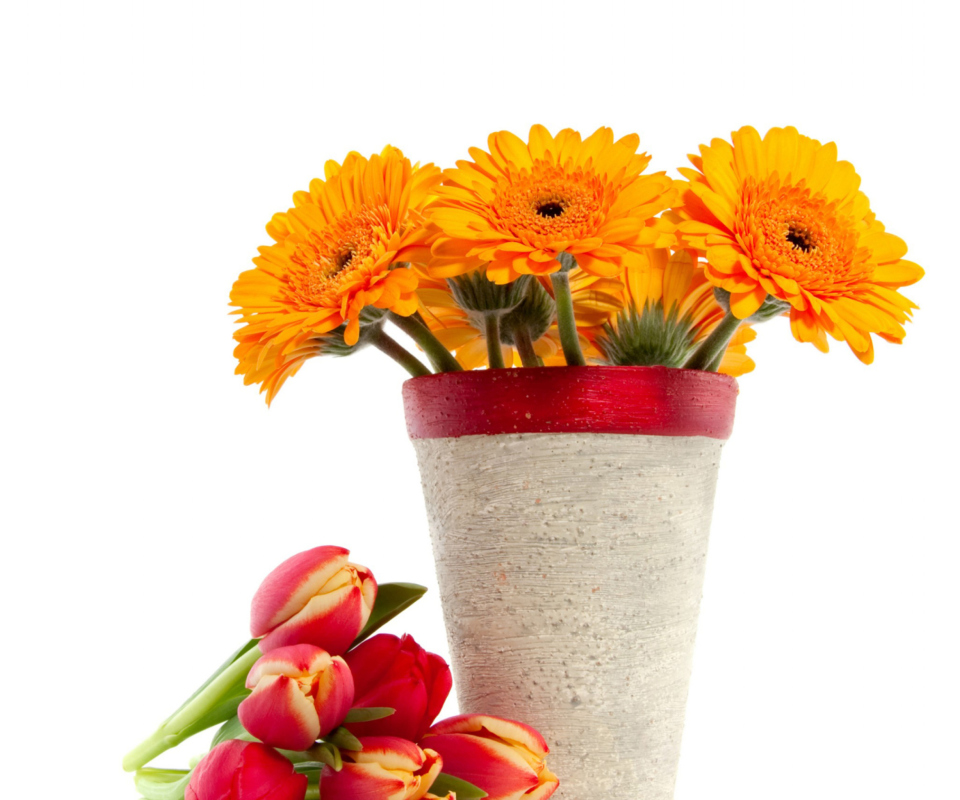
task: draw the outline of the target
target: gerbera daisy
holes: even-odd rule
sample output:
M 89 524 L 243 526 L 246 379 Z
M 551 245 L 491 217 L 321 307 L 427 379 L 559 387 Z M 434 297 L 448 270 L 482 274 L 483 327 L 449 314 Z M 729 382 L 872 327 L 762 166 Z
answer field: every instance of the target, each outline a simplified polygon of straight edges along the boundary
M 859 190 L 860 179 L 850 162 L 837 161 L 836 146 L 801 136 L 794 127 L 771 129 L 762 140 L 755 129 L 747 126 L 732 134 L 732 144 L 717 138 L 690 159 L 696 169 L 681 169 L 688 182 L 676 213 L 682 220 L 678 234 L 684 243 L 707 254 L 706 276 L 715 285 L 730 292 L 730 310 L 737 319 L 748 318 L 770 297 L 788 303 L 793 336 L 826 352 L 828 334 L 847 343 L 860 360 L 869 364 L 873 359 L 872 333 L 899 344 L 905 335 L 903 326 L 916 306 L 896 290 L 919 280 L 924 272 L 918 265 L 902 259 L 908 249 L 902 240 L 886 232 L 870 210 L 868 198 Z
M 650 249 L 644 255 L 644 264 L 628 268 L 624 276 L 624 288 L 620 296 L 622 307 L 595 342 L 604 363 L 618 365 L 682 367 L 700 342 L 707 338 L 725 316 L 725 311 L 714 297 L 714 288 L 705 275 L 694 253 L 682 250 L 672 253 L 667 249 Z M 754 370 L 754 363 L 746 354 L 746 343 L 754 339 L 756 334 L 749 324 L 740 325 L 719 358 L 715 368 L 726 374 L 738 376 Z
M 650 156 L 636 153 L 640 138 L 633 133 L 615 142 L 610 128 L 601 128 L 584 140 L 573 129 L 564 129 L 554 137 L 541 124 L 531 127 L 528 143 L 506 130 L 489 135 L 489 152 L 471 147 L 472 161 L 459 161 L 456 169 L 446 170 L 437 200 L 428 208 L 428 217 L 438 231 L 432 242 L 431 274 L 446 278 L 485 266 L 488 277 L 496 283 L 508 283 L 525 274 L 551 275 L 563 348 L 568 364 L 583 364 L 571 304 L 567 272 L 575 266 L 597 277 L 617 277 L 631 262 L 636 262 L 641 247 L 673 242 L 654 217 L 673 202 L 676 193 L 673 182 L 662 173 L 642 175 Z
M 457 168 L 444 170 L 443 183 L 426 214 L 440 231 L 432 246 L 431 274 L 439 278 L 464 273 L 485 264 L 488 276 L 496 283 L 508 283 L 523 274 L 545 275 L 561 270 L 557 257 L 564 252 L 574 255 L 579 266 L 588 273 L 608 277 L 618 276 L 643 246 L 654 245 L 664 234 L 655 227 L 655 214 L 671 205 L 675 195 L 674 182 L 663 173 L 642 175 L 651 157 L 636 153 L 640 138 L 634 133 L 615 142 L 610 128 L 601 128 L 584 140 L 575 130 L 563 129 L 554 138 L 541 124 L 531 127 L 528 144 L 506 130 L 489 135 L 487 152 L 475 147 L 468 150 L 474 161 L 458 161 Z
M 343 325 L 342 340 L 348 346 L 356 345 L 360 338 L 361 313 L 366 308 L 384 309 L 403 317 L 416 313 L 418 302 L 416 297 L 417 275 L 406 262 L 423 260 L 428 254 L 426 229 L 421 211 L 440 180 L 439 167 L 414 165 L 397 149 L 389 146 L 368 159 L 351 152 L 341 165 L 327 161 L 324 179 L 313 180 L 308 191 L 294 194 L 294 208 L 275 215 L 266 229 L 276 243 L 261 248 L 253 269 L 242 273 L 231 291 L 231 302 L 244 325 L 236 333 L 237 374 L 244 374 L 245 383 L 260 383 L 269 403 L 287 377 L 295 373 L 306 359 L 323 351 L 319 338 Z

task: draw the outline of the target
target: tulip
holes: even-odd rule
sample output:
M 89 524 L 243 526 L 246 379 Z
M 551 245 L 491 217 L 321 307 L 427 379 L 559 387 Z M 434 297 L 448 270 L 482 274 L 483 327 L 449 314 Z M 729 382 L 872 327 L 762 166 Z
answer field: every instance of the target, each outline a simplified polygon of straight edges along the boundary
M 388 634 L 379 634 L 364 642 L 344 656 L 353 676 L 356 692 L 354 707 L 387 707 L 395 709 L 393 715 L 373 721 L 349 723 L 345 726 L 356 736 L 396 736 L 418 742 L 439 713 L 451 689 L 452 683 L 450 668 L 440 656 L 424 651 L 409 634 L 401 638 Z
M 296 644 L 311 644 L 322 648 L 332 655 L 342 655 L 352 643 L 370 616 L 376 597 L 377 585 L 370 571 L 363 567 L 348 562 L 349 551 L 341 547 L 322 546 L 298 554 L 284 562 L 267 576 L 253 598 L 251 613 L 251 632 L 254 637 L 264 637 L 259 644 L 261 652 L 266 653 L 276 648 Z
M 292 763 L 275 750 L 262 743 L 230 740 L 220 744 L 204 757 L 195 768 L 185 792 L 185 800 L 304 800 L 308 782 L 307 776 L 296 773 Z
M 323 800 L 356 800 L 360 798 L 375 798 L 379 800 L 418 800 L 424 798 L 442 768 L 442 761 L 433 750 L 421 748 L 412 742 L 396 737 L 365 737 L 360 740 L 363 749 L 359 751 L 342 750 L 343 768 L 338 772 L 326 765 L 321 772 L 320 793 Z
M 545 767 L 544 758 L 549 749 L 540 734 L 532 728 L 517 722 L 486 715 L 466 714 L 444 720 L 431 727 L 421 744 L 436 751 L 442 759 L 444 773 L 471 783 L 487 792 L 489 800 L 544 800 L 552 795 L 559 785 L 558 778 Z
M 353 703 L 354 683 L 349 668 L 340 656 L 331 656 L 319 647 L 303 644 L 274 649 L 259 659 L 253 666 L 246 680 L 246 687 L 253 692 L 239 705 L 238 714 L 241 724 L 252 735 L 270 746 L 290 750 L 306 750 L 316 741 L 340 725 Z

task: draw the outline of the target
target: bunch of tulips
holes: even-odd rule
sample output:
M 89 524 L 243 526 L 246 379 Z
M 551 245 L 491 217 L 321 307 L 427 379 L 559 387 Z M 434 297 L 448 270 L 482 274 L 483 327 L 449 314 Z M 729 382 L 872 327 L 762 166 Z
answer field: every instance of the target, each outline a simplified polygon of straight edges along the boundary
M 478 714 L 466 714 L 435 722 L 453 684 L 449 667 L 440 656 L 424 651 L 410 635 L 371 634 L 422 596 L 424 587 L 406 583 L 377 584 L 370 570 L 350 562 L 348 549 L 323 545 L 288 559 L 267 576 L 252 600 L 251 640 L 226 661 L 160 728 L 125 757 L 124 768 L 135 772 L 136 787 L 147 800 L 353 800 L 397 800 L 444 799 L 545 800 L 557 789 L 558 779 L 545 767 L 546 743 L 537 731 L 519 722 Z M 217 727 L 208 752 L 190 770 L 147 767 L 157 756 L 197 733 Z

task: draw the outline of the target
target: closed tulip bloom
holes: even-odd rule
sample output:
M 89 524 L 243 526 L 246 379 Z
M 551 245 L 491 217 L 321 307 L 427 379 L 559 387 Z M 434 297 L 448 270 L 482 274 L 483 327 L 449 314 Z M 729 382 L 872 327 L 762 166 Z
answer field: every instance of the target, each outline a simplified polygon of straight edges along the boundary
M 441 756 L 445 773 L 474 784 L 488 793 L 486 800 L 544 800 L 555 792 L 559 784 L 557 777 L 545 767 L 544 756 L 550 751 L 541 735 L 531 727 L 512 721 L 491 716 L 466 714 L 444 720 L 433 726 L 423 740 L 422 745 L 434 750 Z
M 367 640 L 344 656 L 353 676 L 356 691 L 354 703 L 355 707 L 387 707 L 395 709 L 395 713 L 388 717 L 366 722 L 351 723 L 345 726 L 356 736 L 395 736 L 419 742 L 441 710 L 451 689 L 452 679 L 449 666 L 440 656 L 427 652 L 408 634 L 401 638 L 388 634 L 380 634 Z
M 417 800 L 424 798 L 442 768 L 442 761 L 434 751 L 421 748 L 412 742 L 396 737 L 365 737 L 360 739 L 363 749 L 359 751 L 342 751 L 343 765 L 339 773 L 326 765 L 321 772 L 320 791 L 323 800 Z
M 253 692 L 239 705 L 238 714 L 240 721 L 248 732 L 268 745 L 289 750 L 304 750 L 312 746 L 315 741 L 340 725 L 352 705 L 354 694 L 354 683 L 349 669 L 343 659 L 312 645 L 293 645 L 272 650 L 253 664 L 245 685 Z
M 377 585 L 370 570 L 348 562 L 349 550 L 340 547 L 322 546 L 298 554 L 284 562 L 268 575 L 253 598 L 251 613 L 251 635 L 262 638 L 259 649 L 265 653 L 279 647 L 297 644 L 311 644 L 322 648 L 332 655 L 341 655 L 352 643 L 370 616 L 376 597 Z
M 220 744 L 204 757 L 195 768 L 185 792 L 185 800 L 304 800 L 308 782 L 307 776 L 296 773 L 292 764 L 274 749 L 261 743 L 231 740 Z

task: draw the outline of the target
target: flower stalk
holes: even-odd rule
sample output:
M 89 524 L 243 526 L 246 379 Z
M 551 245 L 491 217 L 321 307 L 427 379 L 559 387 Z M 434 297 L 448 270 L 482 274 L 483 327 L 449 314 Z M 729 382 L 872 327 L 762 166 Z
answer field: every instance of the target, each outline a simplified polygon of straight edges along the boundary
M 580 345 L 575 316 L 569 280 L 569 272 L 576 264 L 575 256 L 565 252 L 559 255 L 557 260 L 561 263 L 561 269 L 551 275 L 551 280 L 554 291 L 558 327 L 563 351 L 567 364 L 571 366 L 586 366 L 586 362 Z
M 413 317 L 400 315 L 390 311 L 388 317 L 392 323 L 409 336 L 421 347 L 436 370 L 440 372 L 462 371 L 462 368 L 453 356 L 432 333 L 427 326 Z
M 728 310 L 724 317 L 694 352 L 685 364 L 684 368 L 715 372 L 719 369 L 719 365 L 730 341 L 743 321 L 735 316 L 733 312 Z
M 247 649 L 242 649 L 234 660 L 220 669 L 217 674 L 149 737 L 127 754 L 123 760 L 124 771 L 132 771 L 140 769 L 163 752 L 179 744 L 196 733 L 224 722 L 235 715 L 240 703 L 251 692 L 244 686 L 250 669 L 262 654 L 254 642 L 250 642 Z
M 381 327 L 370 334 L 370 343 L 377 349 L 392 359 L 405 369 L 413 377 L 417 377 L 432 374 L 422 362 L 386 333 Z
M 523 367 L 535 367 L 542 366 L 541 360 L 534 350 L 533 342 L 528 328 L 524 326 L 520 326 L 514 331 L 515 346 L 520 357 Z
M 505 368 L 505 365 L 500 335 L 500 312 L 486 312 L 484 316 L 485 338 L 488 355 L 488 364 L 491 369 L 500 369 Z

